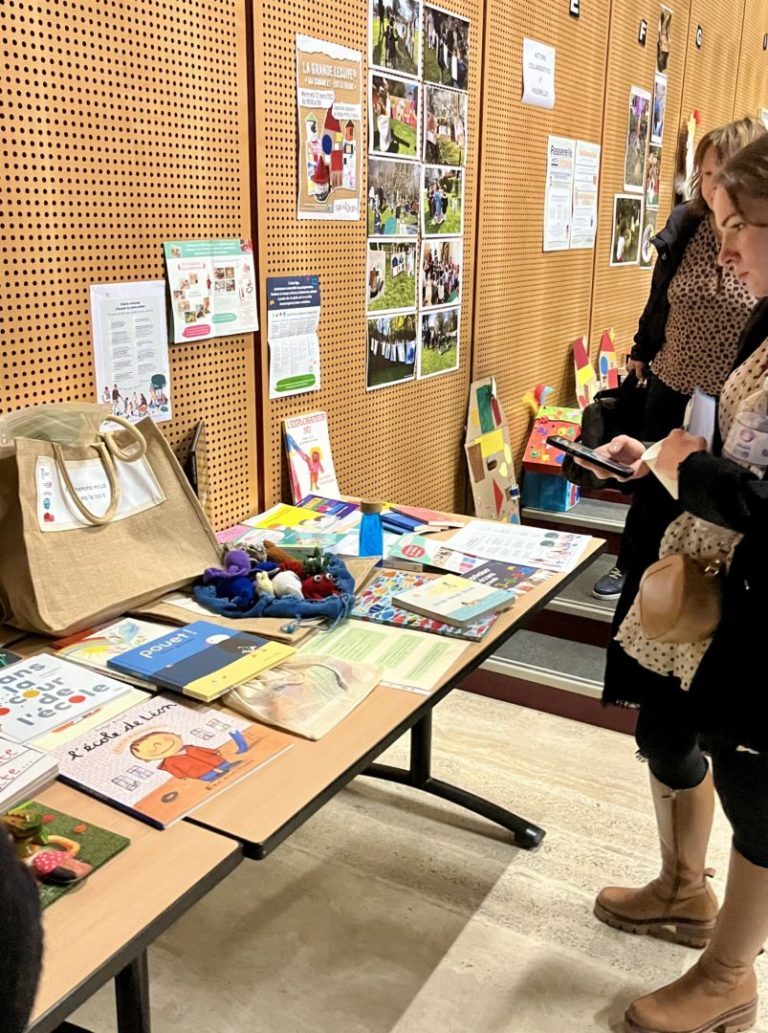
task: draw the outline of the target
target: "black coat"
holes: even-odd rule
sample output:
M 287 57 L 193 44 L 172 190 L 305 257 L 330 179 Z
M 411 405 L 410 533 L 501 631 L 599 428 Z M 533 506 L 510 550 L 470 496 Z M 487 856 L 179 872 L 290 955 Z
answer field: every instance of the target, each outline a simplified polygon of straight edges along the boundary
M 632 359 L 649 364 L 664 344 L 670 305 L 667 295 L 669 285 L 681 263 L 687 246 L 705 217 L 694 204 L 686 203 L 673 208 L 665 227 L 651 239 L 659 254 L 653 272 L 649 297 L 639 321 L 638 328 L 630 354 Z
M 615 633 L 635 597 L 643 571 L 658 557 L 659 544 L 670 522 L 684 511 L 743 534 L 723 587 L 723 617 L 687 694 L 681 691 L 677 678 L 661 676 L 642 667 L 612 640 L 608 651 L 603 701 L 631 705 L 675 699 L 678 705 L 684 698 L 692 723 L 704 733 L 721 736 L 761 751 L 768 751 L 768 708 L 763 700 L 764 686 L 761 675 L 753 673 L 761 669 L 762 642 L 765 626 L 762 594 L 768 587 L 768 483 L 720 455 L 721 443 L 717 435 L 712 454 L 694 453 L 679 466 L 679 504 L 648 474 L 656 503 L 643 548 L 632 559 L 614 621 Z M 740 366 L 768 337 L 768 298 L 757 304 L 745 328 L 733 368 Z

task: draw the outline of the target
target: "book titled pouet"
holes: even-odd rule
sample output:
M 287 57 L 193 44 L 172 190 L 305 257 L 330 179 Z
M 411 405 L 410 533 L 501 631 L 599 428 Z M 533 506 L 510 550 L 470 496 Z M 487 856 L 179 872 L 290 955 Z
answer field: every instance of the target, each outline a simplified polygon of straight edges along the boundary
M 416 613 L 437 619 L 445 623 L 460 627 L 477 619 L 488 613 L 503 610 L 514 604 L 515 593 L 474 582 L 455 574 L 447 574 L 392 597 L 395 604 Z

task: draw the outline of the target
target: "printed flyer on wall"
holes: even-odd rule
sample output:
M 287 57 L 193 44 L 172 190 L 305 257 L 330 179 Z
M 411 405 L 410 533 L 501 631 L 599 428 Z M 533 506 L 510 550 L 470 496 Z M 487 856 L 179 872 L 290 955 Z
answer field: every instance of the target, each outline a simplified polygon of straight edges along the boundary
M 316 390 L 320 387 L 320 362 L 318 328 L 320 313 L 320 289 L 318 276 L 307 275 L 290 277 L 267 277 L 267 301 L 268 339 L 270 355 L 270 398 L 274 399 Z
M 362 123 L 362 56 L 360 52 L 332 43 L 297 34 L 296 38 L 299 156 L 297 215 L 298 219 L 358 220 L 361 215 L 361 155 L 365 147 Z
M 549 135 L 547 154 L 547 176 L 545 188 L 544 227 L 543 251 L 549 251 L 569 249 L 573 195 L 575 153 L 576 141 Z
M 573 208 L 571 220 L 570 249 L 589 249 L 594 247 L 597 225 L 599 171 L 601 148 L 599 144 L 581 140 L 576 140 L 573 198 Z
M 257 295 L 252 243 L 250 239 L 233 238 L 214 240 L 174 241 L 164 243 L 173 325 L 173 343 L 182 343 L 189 340 L 246 333 L 258 330 Z
M 149 415 L 158 422 L 172 419 L 171 397 L 164 281 L 151 281 L 119 284 L 93 284 L 90 289 L 92 326 L 97 396 L 100 401 L 110 404 L 112 413 L 136 422 Z

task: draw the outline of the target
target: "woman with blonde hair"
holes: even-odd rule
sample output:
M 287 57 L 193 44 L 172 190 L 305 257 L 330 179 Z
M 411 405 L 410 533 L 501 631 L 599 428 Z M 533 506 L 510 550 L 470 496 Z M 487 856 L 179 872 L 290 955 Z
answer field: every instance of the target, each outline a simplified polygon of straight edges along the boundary
M 714 180 L 713 204 L 721 239 L 719 263 L 759 300 L 745 328 L 720 395 L 712 452 L 704 439 L 677 428 L 663 440 L 654 470 L 676 485 L 679 501 L 668 507 L 668 527 L 649 545 L 663 558 L 674 557 L 694 583 L 718 572 L 718 591 L 682 588 L 681 610 L 691 618 L 684 626 L 663 599 L 649 597 L 644 584 L 618 630 L 616 649 L 625 657 L 622 669 L 609 663 L 606 684 L 622 676 L 626 682 L 613 693 L 643 699 L 638 722 L 638 743 L 649 764 L 661 840 L 662 870 L 658 879 L 639 890 L 607 888 L 598 896 L 599 917 L 632 932 L 653 932 L 666 924 L 682 943 L 707 947 L 691 969 L 670 984 L 633 1002 L 625 1013 L 625 1033 L 735 1033 L 753 1028 L 757 1015 L 757 985 L 753 964 L 768 936 L 768 738 L 761 649 L 765 632 L 764 599 L 768 584 L 768 192 L 768 136 L 761 136 L 733 157 Z M 714 802 L 713 783 L 734 833 L 725 897 L 720 908 L 706 882 L 705 856 Z M 634 477 L 655 480 L 642 460 L 645 444 L 622 435 L 598 451 L 634 468 Z M 706 626 L 692 608 L 707 594 L 713 599 Z

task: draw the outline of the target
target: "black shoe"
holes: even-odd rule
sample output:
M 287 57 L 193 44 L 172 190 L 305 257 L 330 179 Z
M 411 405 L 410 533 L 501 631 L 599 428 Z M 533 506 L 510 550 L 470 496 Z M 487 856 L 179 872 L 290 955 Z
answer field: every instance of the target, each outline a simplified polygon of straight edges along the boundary
M 607 600 L 614 600 L 620 597 L 624 584 L 625 578 L 625 574 L 619 567 L 614 566 L 610 571 L 599 579 L 592 588 L 592 595 L 597 598 Z

